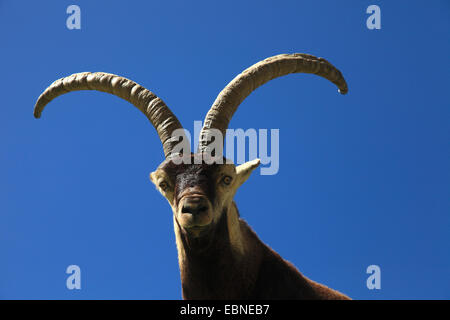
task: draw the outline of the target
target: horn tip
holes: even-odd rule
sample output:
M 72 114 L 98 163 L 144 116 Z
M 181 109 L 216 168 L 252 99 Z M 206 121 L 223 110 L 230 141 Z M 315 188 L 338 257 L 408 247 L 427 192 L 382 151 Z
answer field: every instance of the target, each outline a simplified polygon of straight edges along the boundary
M 41 116 L 42 110 L 41 110 L 36 106 L 35 106 L 33 114 L 34 116 L 34 118 L 39 119 Z
M 338 92 L 343 95 L 347 94 L 348 92 L 348 86 L 346 81 L 342 75 L 341 73 L 341 77 L 340 81 L 334 82 L 337 87 L 338 87 Z

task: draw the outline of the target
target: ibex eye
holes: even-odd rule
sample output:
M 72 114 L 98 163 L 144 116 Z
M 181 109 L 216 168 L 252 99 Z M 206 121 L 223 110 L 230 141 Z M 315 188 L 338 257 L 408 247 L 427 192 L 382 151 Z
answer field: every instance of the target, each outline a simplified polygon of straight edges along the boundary
M 167 182 L 164 181 L 159 184 L 159 188 L 160 188 L 164 191 L 166 191 L 167 190 L 169 186 Z
M 226 185 L 229 185 L 231 183 L 232 179 L 230 176 L 225 176 L 222 178 L 222 182 Z

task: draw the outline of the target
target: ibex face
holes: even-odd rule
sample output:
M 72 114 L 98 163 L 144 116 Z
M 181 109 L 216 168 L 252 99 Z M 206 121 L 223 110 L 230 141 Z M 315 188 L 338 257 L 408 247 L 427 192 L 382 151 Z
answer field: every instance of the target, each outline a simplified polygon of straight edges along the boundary
M 259 159 L 253 160 L 236 167 L 224 159 L 220 162 L 213 159 L 205 160 L 208 155 L 204 154 L 191 154 L 189 160 L 179 164 L 168 158 L 155 171 L 150 174 L 150 178 L 162 195 L 168 200 L 174 215 L 174 222 L 190 235 L 194 237 L 201 237 L 213 232 L 215 224 L 224 212 L 232 205 L 233 197 L 237 190 L 247 179 L 253 170 L 259 166 Z

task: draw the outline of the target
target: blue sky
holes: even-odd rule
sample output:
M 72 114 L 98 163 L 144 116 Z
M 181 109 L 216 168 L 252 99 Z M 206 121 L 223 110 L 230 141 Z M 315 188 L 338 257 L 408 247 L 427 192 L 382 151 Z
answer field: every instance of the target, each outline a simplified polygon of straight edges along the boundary
M 58 98 L 49 105 L 40 120 L 33 119 L 33 106 L 40 93 L 54 80 L 78 71 L 103 71 L 126 76 L 153 91 L 165 101 L 187 129 L 192 130 L 194 120 L 202 120 L 218 93 L 233 77 L 255 62 L 279 53 L 303 52 L 326 58 L 342 71 L 349 85 L 349 94 L 341 97 L 331 83 L 312 75 L 291 75 L 271 81 L 248 97 L 233 118 L 230 128 L 280 128 L 280 171 L 272 176 L 253 175 L 235 197 L 240 212 L 262 239 L 308 277 L 343 292 L 356 299 L 450 299 L 450 112 L 449 105 L 450 3 L 446 1 L 145 1 L 4 1 L 0 1 L 1 111 L 0 132 L 0 299 L 180 299 L 181 289 L 170 207 L 147 178 L 163 159 L 162 147 L 152 126 L 135 108 L 117 97 L 97 92 L 77 92 Z M 65 269 L 72 264 L 80 265 L 82 290 L 67 290 Z M 66 8 L 73 3 L 81 6 L 81 30 L 66 29 Z M 381 290 L 366 289 L 366 268 L 373 263 L 381 267 Z M 368 30 L 366 8 L 373 3 L 381 7 L 381 30 Z

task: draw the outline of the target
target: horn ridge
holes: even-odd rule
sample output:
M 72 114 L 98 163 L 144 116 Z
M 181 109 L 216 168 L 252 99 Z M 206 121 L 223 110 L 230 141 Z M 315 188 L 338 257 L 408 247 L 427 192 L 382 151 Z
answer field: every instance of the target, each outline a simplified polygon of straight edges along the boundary
M 315 74 L 329 80 L 337 86 L 341 94 L 346 94 L 348 90 L 347 84 L 341 72 L 325 59 L 302 53 L 296 53 L 292 54 L 281 54 L 267 58 L 253 65 L 234 78 L 219 94 L 205 117 L 204 125 L 200 133 L 199 152 L 203 152 L 207 149 L 208 139 L 207 131 L 210 129 L 217 129 L 221 131 L 224 138 L 227 129 L 233 115 L 241 103 L 256 89 L 269 81 L 282 76 L 293 73 L 308 73 Z
M 163 101 L 152 92 L 133 81 L 117 75 L 101 72 L 81 72 L 54 81 L 39 97 L 35 105 L 34 112 L 35 118 L 40 118 L 43 110 L 48 103 L 59 96 L 73 91 L 86 90 L 94 90 L 109 93 L 117 96 L 131 103 L 143 113 L 150 121 L 156 130 L 163 146 L 165 157 L 169 156 L 176 142 L 174 139 L 170 139 L 173 131 L 182 128 L 181 124 L 176 117 Z

